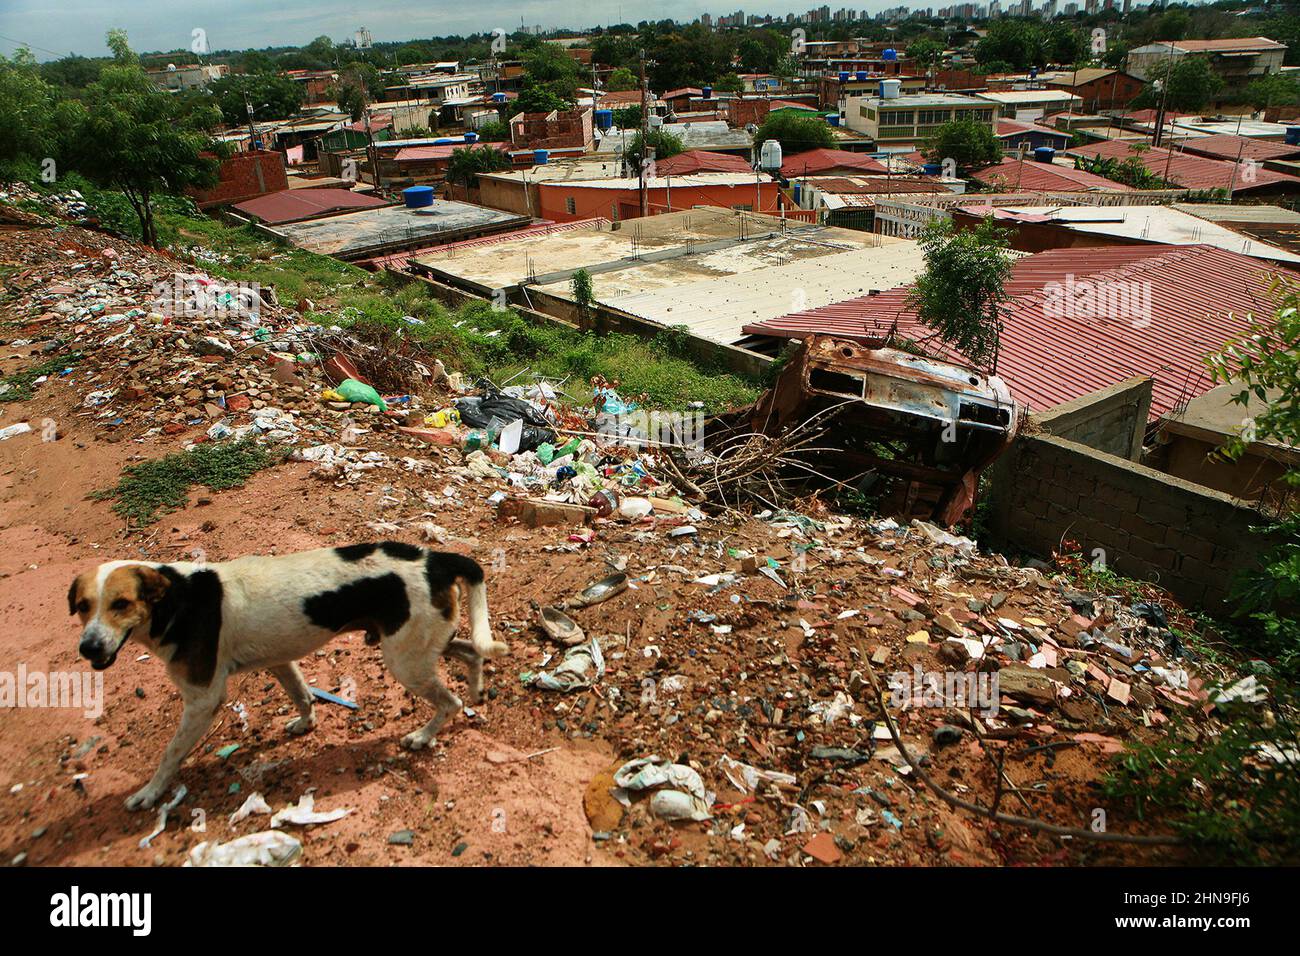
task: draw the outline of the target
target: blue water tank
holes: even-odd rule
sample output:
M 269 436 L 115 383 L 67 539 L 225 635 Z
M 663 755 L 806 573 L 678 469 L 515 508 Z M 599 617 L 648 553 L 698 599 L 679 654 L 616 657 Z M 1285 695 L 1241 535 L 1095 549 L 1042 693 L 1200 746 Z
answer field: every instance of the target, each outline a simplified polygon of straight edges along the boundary
M 703 99 L 712 99 L 713 90 L 712 86 L 703 86 L 702 91 Z
M 793 184 L 793 197 L 796 204 L 800 204 L 802 196 L 802 184 L 797 182 Z
M 506 102 L 507 98 L 506 94 L 503 92 L 497 92 L 492 94 L 492 101 L 495 103 L 502 103 Z
M 1285 145 L 1300 146 L 1300 126 L 1288 126 L 1285 136 Z
M 402 191 L 405 206 L 412 209 L 432 206 L 434 199 L 434 191 L 432 186 L 411 186 Z
M 1036 161 L 1042 163 L 1052 163 L 1054 159 L 1055 149 L 1051 147 L 1043 146 L 1034 149 L 1034 156 Z
M 474 144 L 478 139 L 478 133 L 470 131 L 465 133 L 463 138 L 465 143 Z
M 597 128 L 603 131 L 611 129 L 613 125 L 613 110 L 609 109 L 596 109 L 594 115 L 595 124 Z
M 843 83 L 848 81 L 850 77 L 849 71 L 839 71 L 838 76 L 839 82 Z
M 544 149 L 537 149 L 533 151 L 534 163 L 537 165 L 542 165 L 547 164 L 549 156 L 549 151 Z
M 829 125 L 835 127 L 839 127 L 841 118 L 838 113 L 825 113 L 825 118 Z
M 1038 71 L 1037 67 L 1031 67 L 1029 70 L 1029 75 L 1030 79 L 1034 79 L 1038 76 Z
M 868 72 L 864 70 L 856 71 L 856 80 L 860 82 L 868 80 Z
M 895 61 L 899 58 L 896 50 L 892 48 L 886 48 L 882 54 L 882 59 L 886 61 Z
M 922 173 L 925 175 L 940 175 L 942 168 L 941 164 L 935 163 L 926 163 L 922 165 Z

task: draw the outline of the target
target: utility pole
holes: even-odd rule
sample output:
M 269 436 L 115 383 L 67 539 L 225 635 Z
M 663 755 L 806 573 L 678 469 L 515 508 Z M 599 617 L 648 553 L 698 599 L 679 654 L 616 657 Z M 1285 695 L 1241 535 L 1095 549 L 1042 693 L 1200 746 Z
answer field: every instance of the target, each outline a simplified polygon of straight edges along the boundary
M 377 166 L 377 152 L 374 140 L 370 105 L 366 104 L 363 118 L 368 142 L 368 151 L 374 188 L 379 189 L 380 183 Z
M 639 53 L 641 97 L 641 154 L 639 160 L 639 176 L 640 214 L 642 218 L 649 215 L 648 204 L 647 171 L 646 155 L 648 150 L 648 82 L 646 76 L 646 65 L 645 52 L 642 48 Z
M 254 124 L 254 109 L 252 103 L 246 90 L 243 95 L 247 113 L 249 133 L 250 134 L 249 147 L 250 151 L 256 148 L 256 134 Z

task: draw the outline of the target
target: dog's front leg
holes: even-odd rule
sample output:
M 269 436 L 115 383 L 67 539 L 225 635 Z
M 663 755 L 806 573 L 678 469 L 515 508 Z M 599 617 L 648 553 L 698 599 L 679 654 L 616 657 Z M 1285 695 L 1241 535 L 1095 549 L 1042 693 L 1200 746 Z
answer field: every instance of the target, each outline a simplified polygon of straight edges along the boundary
M 127 810 L 151 809 L 179 769 L 181 763 L 204 735 L 224 701 L 225 693 L 225 681 L 217 678 L 213 687 L 191 690 L 183 688 L 184 709 L 180 725 L 168 745 L 158 769 L 147 785 L 125 800 Z

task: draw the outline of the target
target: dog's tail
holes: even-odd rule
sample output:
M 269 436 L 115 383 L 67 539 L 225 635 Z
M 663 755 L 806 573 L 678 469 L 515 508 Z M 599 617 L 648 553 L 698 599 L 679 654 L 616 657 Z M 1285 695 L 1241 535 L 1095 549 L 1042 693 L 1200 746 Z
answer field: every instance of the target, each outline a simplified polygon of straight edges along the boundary
M 471 558 L 453 553 L 444 553 L 438 555 L 446 564 L 453 577 L 461 582 L 469 592 L 468 613 L 470 624 L 470 641 L 476 653 L 483 658 L 496 658 L 510 653 L 507 644 L 493 639 L 489 615 L 483 569 L 480 564 Z

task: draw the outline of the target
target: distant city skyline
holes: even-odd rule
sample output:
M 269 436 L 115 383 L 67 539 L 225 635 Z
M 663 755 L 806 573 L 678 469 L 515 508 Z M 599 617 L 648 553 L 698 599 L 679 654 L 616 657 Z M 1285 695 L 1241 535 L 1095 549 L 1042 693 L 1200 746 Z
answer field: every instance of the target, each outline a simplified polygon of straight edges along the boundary
M 349 0 L 174 0 L 162 5 L 150 0 L 7 0 L 0 11 L 0 53 L 10 56 L 24 44 L 42 61 L 72 54 L 106 56 L 105 33 L 114 26 L 126 29 L 134 49 L 143 52 L 189 49 L 195 29 L 204 31 L 209 51 L 305 45 L 321 34 L 343 42 L 364 26 L 378 43 L 460 34 L 487 33 L 498 27 L 513 31 L 525 27 L 585 29 L 647 19 L 689 22 L 706 16 L 713 25 L 730 24 L 737 11 L 748 19 L 768 17 L 785 21 L 789 14 L 802 19 L 811 11 L 825 12 L 827 21 L 845 20 L 840 11 L 854 11 L 872 17 L 889 10 L 930 10 L 941 16 L 952 10 L 987 8 L 990 4 L 897 3 L 890 0 L 861 0 L 851 5 L 783 6 L 765 3 L 758 9 L 689 0 L 665 0 L 650 6 L 616 0 L 602 8 L 604 17 L 593 17 L 566 0 L 483 0 L 471 5 L 440 0 L 415 4 L 402 0 L 363 2 Z M 1004 13 L 1019 6 L 1019 0 L 992 0 Z M 1104 0 L 1079 0 L 1078 8 L 1106 5 Z M 1058 1 L 1057 8 L 1064 13 L 1070 5 Z M 1042 0 L 1030 6 L 1041 9 Z

